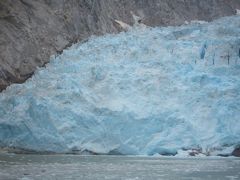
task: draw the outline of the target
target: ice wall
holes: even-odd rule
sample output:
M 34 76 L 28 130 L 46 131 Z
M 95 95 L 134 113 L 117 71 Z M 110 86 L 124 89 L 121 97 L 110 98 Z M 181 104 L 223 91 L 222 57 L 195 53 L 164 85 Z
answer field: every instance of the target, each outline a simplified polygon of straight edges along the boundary
M 67 152 L 71 151 L 118 154 L 150 155 L 159 154 L 175 154 L 182 149 L 202 149 L 203 152 L 212 153 L 240 145 L 240 36 L 240 16 L 234 16 L 220 19 L 211 23 L 199 23 L 195 22 L 185 26 L 161 28 L 135 27 L 128 32 L 100 37 L 93 37 L 83 44 L 75 44 L 61 55 L 52 59 L 46 68 L 38 69 L 34 76 L 25 83 L 12 85 L 7 90 L 0 94 L 0 146 L 5 147 L 13 147 L 41 151 Z

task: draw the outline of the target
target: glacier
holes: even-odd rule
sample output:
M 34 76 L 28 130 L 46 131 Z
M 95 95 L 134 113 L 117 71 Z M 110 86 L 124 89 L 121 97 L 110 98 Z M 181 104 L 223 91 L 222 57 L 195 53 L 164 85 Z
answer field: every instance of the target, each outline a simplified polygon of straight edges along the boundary
M 175 27 L 152 27 L 136 26 L 129 31 L 116 34 L 109 34 L 99 37 L 91 37 L 86 43 L 78 43 L 67 49 L 60 55 L 51 58 L 51 62 L 44 67 L 37 69 L 34 75 L 23 84 L 13 84 L 0 94 L 0 147 L 16 148 L 44 152 L 66 153 L 71 152 L 103 154 L 142 155 L 176 155 L 188 150 L 198 150 L 207 155 L 231 151 L 240 144 L 240 15 L 222 18 L 209 23 L 201 23 L 193 22 L 189 24 Z

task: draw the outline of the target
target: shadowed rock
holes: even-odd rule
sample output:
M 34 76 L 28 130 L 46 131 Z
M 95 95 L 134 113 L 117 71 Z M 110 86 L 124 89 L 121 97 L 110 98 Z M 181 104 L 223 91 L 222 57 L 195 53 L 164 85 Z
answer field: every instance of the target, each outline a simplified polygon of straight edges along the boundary
M 240 157 L 240 147 L 239 147 L 235 149 L 232 153 L 233 156 Z

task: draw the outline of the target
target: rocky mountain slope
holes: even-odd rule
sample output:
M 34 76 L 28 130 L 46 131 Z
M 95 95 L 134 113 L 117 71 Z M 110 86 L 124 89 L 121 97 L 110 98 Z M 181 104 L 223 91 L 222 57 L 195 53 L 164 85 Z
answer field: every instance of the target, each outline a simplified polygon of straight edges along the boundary
M 13 83 L 21 83 L 31 76 L 38 66 L 42 66 L 48 62 L 50 55 L 55 55 L 60 52 L 65 48 L 78 41 L 86 39 L 92 35 L 99 35 L 107 33 L 114 33 L 121 30 L 113 20 L 117 19 L 132 25 L 133 21 L 131 11 L 143 18 L 143 22 L 149 26 L 170 25 L 178 25 L 190 20 L 200 19 L 210 21 L 216 18 L 234 14 L 236 8 L 240 8 L 240 1 L 238 0 L 180 0 L 94 0 L 21 0 L 17 1 L 13 0 L 0 0 L 0 91 Z

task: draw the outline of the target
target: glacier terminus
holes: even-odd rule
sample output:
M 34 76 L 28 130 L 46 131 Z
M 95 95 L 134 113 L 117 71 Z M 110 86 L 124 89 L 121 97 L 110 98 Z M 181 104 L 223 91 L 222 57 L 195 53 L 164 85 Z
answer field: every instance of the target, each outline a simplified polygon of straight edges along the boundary
M 37 69 L 34 75 L 23 84 L 13 84 L 0 94 L 0 147 L 45 152 L 67 153 L 71 152 L 101 154 L 144 155 L 180 155 L 188 151 L 196 151 L 206 155 L 230 154 L 240 143 L 240 15 L 222 18 L 208 23 L 193 22 L 189 24 L 175 27 L 134 27 L 128 31 L 117 34 L 110 34 L 99 37 L 91 37 L 86 43 L 78 43 L 67 49 L 60 55 L 52 58 L 49 64 L 42 68 Z

